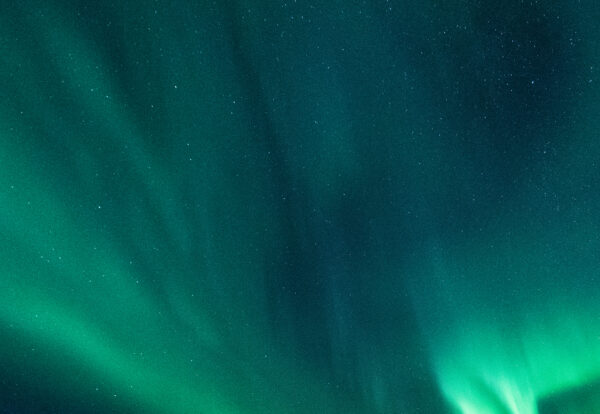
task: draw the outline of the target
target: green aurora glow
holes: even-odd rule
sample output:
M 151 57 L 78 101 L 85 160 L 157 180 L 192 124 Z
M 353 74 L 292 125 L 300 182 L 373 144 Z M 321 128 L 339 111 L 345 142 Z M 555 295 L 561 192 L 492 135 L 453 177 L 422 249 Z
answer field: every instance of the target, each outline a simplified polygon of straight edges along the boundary
M 197 1 L 29 1 L 0 3 L 0 368 L 0 413 L 366 413 L 556 414 L 600 413 L 600 147 L 599 132 L 600 3 L 590 0 L 560 4 L 549 1 L 383 1 L 347 2 Z

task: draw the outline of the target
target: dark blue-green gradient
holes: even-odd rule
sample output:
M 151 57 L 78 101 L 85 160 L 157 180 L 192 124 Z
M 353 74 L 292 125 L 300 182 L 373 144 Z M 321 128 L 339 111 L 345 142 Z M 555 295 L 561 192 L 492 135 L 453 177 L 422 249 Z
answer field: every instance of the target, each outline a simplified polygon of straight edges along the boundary
M 597 1 L 386 0 L 46 1 L 0 1 L 0 413 L 397 414 L 600 414 L 600 5 Z

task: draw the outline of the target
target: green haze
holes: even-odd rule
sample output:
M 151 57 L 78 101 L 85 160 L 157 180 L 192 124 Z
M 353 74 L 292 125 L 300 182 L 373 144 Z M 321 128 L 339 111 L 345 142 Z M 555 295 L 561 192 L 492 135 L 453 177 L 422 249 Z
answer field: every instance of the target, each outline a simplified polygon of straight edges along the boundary
M 596 2 L 494 1 L 135 1 L 109 2 L 28 0 L 0 5 L 0 413 L 302 413 L 600 414 L 600 89 L 600 5 Z

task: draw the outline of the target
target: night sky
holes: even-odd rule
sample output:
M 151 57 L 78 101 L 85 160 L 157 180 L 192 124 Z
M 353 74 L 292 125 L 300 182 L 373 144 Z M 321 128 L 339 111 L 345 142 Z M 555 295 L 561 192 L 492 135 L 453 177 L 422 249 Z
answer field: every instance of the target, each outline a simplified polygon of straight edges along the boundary
M 0 413 L 383 414 L 600 414 L 600 3 L 596 0 L 549 1 L 483 0 L 226 0 L 0 1 Z

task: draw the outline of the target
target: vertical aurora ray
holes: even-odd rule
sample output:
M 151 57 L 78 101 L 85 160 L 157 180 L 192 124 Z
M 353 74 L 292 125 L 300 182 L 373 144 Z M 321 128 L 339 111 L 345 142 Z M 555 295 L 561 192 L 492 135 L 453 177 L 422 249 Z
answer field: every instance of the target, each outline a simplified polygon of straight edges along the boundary
M 541 414 L 600 413 L 600 254 L 598 108 L 600 7 L 592 0 L 566 6 L 548 2 L 371 2 L 163 1 L 96 4 L 80 1 L 30 1 L 0 7 L 0 413 L 58 412 L 199 413 L 382 413 Z
M 244 260 L 252 260 L 236 242 L 252 242 L 242 231 L 222 229 L 215 235 L 208 226 L 219 226 L 217 221 L 207 221 L 226 198 L 222 193 L 240 185 L 227 180 L 204 191 L 205 184 L 195 177 L 229 175 L 227 169 L 206 167 L 205 147 L 195 136 L 175 137 L 187 153 L 168 155 L 168 148 L 155 147 L 135 119 L 135 110 L 151 111 L 156 104 L 144 104 L 145 108 L 133 108 L 116 80 L 121 67 L 111 65 L 99 55 L 93 42 L 78 34 L 71 20 L 76 9 L 41 7 L 34 13 L 18 7 L 4 15 L 8 57 L 16 59 L 4 63 L 4 87 L 11 99 L 4 102 L 2 152 L 2 259 L 3 265 L 1 318 L 6 330 L 2 356 L 8 370 L 21 360 L 35 360 L 24 369 L 26 388 L 37 384 L 48 393 L 58 393 L 57 401 L 45 398 L 16 402 L 16 410 L 87 411 L 108 407 L 119 411 L 196 412 L 216 413 L 281 411 L 277 397 L 266 399 L 260 395 L 277 382 L 282 396 L 302 380 L 302 368 L 289 368 L 298 374 L 287 385 L 276 356 L 259 338 L 263 337 L 260 315 L 253 314 L 261 307 L 260 294 L 232 299 L 236 289 L 244 290 L 260 272 L 243 263 L 230 263 L 236 253 Z M 187 175 L 170 169 L 173 162 L 187 164 L 198 155 L 199 160 Z M 236 251 L 225 262 L 209 252 L 211 243 L 220 252 Z M 69 379 L 64 389 L 51 378 L 83 378 L 82 383 Z M 326 405 L 319 390 L 313 390 L 310 397 Z M 262 374 L 264 358 L 276 367 Z M 182 186 L 186 180 L 193 180 L 190 196 Z M 230 211 L 244 209 L 236 200 L 230 206 Z M 20 388 L 17 380 L 7 386 Z M 28 342 L 28 349 L 15 347 Z M 82 397 L 66 398 L 72 392 Z M 10 352 L 13 347 L 24 354 Z

